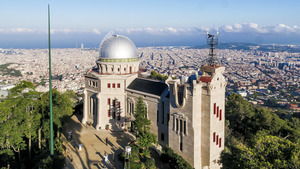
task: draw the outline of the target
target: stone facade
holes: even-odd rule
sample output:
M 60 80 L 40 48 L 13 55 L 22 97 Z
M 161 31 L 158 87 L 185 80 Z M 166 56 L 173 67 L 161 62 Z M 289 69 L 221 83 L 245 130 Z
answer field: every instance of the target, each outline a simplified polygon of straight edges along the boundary
M 196 169 L 208 168 L 211 169 L 217 169 L 221 168 L 219 162 L 220 154 L 224 148 L 225 102 L 225 91 L 226 81 L 223 74 L 225 68 L 220 66 L 204 66 L 200 69 L 203 73 L 202 77 L 191 78 L 187 81 L 168 79 L 165 83 L 138 77 L 139 59 L 134 57 L 130 58 L 100 58 L 96 62 L 97 66 L 85 73 L 84 108 L 82 123 L 87 124 L 91 124 L 98 130 L 102 129 L 119 130 L 130 130 L 132 120 L 134 120 L 134 114 L 135 104 L 138 98 L 142 98 L 147 108 L 147 116 L 151 123 L 151 132 L 157 136 L 158 143 L 163 146 L 167 146 L 171 148 L 185 159 Z M 108 55 L 108 52 L 103 52 Z

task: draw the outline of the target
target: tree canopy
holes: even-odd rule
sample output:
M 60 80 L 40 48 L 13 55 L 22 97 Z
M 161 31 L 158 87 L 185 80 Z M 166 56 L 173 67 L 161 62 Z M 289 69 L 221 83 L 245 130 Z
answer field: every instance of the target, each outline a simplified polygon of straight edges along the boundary
M 167 80 L 168 76 L 166 75 L 161 74 L 155 71 L 151 71 L 150 78 L 157 80 L 163 81 Z
M 141 169 L 145 168 L 150 169 L 155 169 L 155 162 L 150 153 L 150 146 L 156 142 L 156 136 L 151 133 L 150 130 L 151 121 L 147 118 L 147 109 L 145 104 L 142 98 L 140 96 L 137 101 L 135 108 L 134 115 L 135 119 L 133 122 L 133 126 L 136 137 L 137 138 L 135 144 L 131 145 L 132 147 L 132 154 L 129 160 L 131 168 Z
M 233 94 L 227 98 L 226 107 L 226 146 L 224 151 L 223 151 L 221 160 L 224 169 L 236 169 L 240 168 L 259 169 L 268 169 L 272 168 L 285 169 L 300 169 L 300 164 L 299 160 L 300 156 L 300 120 L 297 118 L 292 118 L 284 119 L 279 117 L 273 110 L 255 106 L 249 103 L 240 96 L 241 95 Z
M 34 83 L 22 81 L 11 89 L 8 97 L 0 101 L 0 168 L 10 167 L 13 168 L 35 168 L 35 165 L 41 165 L 45 162 L 49 162 L 48 156 L 49 140 L 49 96 L 48 92 L 44 93 L 36 92 Z M 53 94 L 54 122 L 55 132 L 58 133 L 63 125 L 63 119 L 71 115 L 75 104 L 74 93 L 69 91 L 64 93 L 61 93 L 54 89 Z M 58 161 L 61 156 L 59 156 L 60 150 L 56 149 L 56 161 Z M 56 134 L 55 136 L 56 143 L 59 143 L 59 134 Z

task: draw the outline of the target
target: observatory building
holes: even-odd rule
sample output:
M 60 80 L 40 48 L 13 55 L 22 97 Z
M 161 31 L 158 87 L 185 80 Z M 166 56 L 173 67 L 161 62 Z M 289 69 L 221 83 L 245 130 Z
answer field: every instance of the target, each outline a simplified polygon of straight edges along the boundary
M 84 102 L 84 110 L 82 123 L 93 125 L 97 130 L 108 129 L 116 131 L 125 130 L 131 130 L 131 123 L 134 118 L 134 109 L 138 98 L 141 97 L 146 105 L 147 113 L 147 117 L 151 122 L 151 130 L 157 137 L 158 143 L 162 146 L 168 146 L 190 163 L 196 169 L 217 169 L 221 168 L 219 161 L 221 152 L 224 148 L 225 100 L 225 89 L 226 83 L 223 73 L 225 68 L 216 63 L 207 64 L 201 67 L 202 76 L 197 76 L 191 77 L 187 80 L 169 79 L 165 82 L 156 81 L 139 77 L 139 59 L 135 45 L 131 40 L 124 36 L 118 35 L 110 35 L 105 38 L 100 45 L 99 59 L 98 57 L 95 67 L 86 72 L 85 77 Z

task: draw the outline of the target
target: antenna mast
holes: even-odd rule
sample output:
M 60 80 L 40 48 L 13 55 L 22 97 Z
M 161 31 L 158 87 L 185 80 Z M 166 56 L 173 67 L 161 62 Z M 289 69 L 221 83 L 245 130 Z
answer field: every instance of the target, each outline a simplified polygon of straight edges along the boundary
M 215 49 L 218 44 L 218 32 L 216 37 L 216 35 L 209 34 L 208 32 L 207 37 L 207 43 L 210 47 L 209 52 L 209 56 L 208 63 L 210 66 L 214 66 L 219 65 L 219 61 L 216 57 L 216 54 L 214 53 Z

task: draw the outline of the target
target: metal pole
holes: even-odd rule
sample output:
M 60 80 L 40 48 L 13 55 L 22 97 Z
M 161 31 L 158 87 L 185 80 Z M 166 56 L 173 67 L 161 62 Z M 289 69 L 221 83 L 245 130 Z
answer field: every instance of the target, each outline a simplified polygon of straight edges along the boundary
M 50 155 L 53 156 L 54 154 L 54 141 L 53 121 L 53 113 L 52 96 L 52 80 L 51 63 L 51 49 L 50 28 L 50 6 L 48 3 L 48 43 L 49 61 L 49 98 L 50 116 Z

